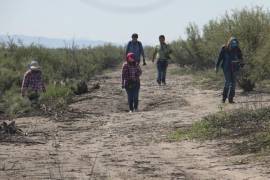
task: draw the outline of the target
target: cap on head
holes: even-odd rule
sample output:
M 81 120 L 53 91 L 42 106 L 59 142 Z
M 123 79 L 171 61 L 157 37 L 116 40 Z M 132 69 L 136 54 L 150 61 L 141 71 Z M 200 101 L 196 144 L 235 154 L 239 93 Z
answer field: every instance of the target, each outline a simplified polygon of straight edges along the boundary
M 134 62 L 135 61 L 135 57 L 134 53 L 128 53 L 127 56 L 127 61 L 130 62 Z
M 238 41 L 237 40 L 233 40 L 232 42 L 231 40 L 231 47 L 233 48 L 237 48 L 238 46 Z
M 31 61 L 31 62 L 29 66 L 31 70 L 39 70 L 40 68 L 39 63 L 35 60 Z
M 233 36 L 229 39 L 228 44 L 227 46 L 231 48 L 235 48 L 239 47 L 239 42 L 236 37 Z

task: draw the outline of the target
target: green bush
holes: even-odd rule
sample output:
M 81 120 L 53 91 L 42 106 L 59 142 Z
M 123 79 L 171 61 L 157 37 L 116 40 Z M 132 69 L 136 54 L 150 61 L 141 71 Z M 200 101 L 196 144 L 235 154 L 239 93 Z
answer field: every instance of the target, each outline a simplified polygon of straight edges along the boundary
M 0 91 L 5 92 L 7 90 L 11 89 L 13 85 L 19 85 L 21 81 L 19 80 L 21 79 L 19 73 L 13 70 L 11 70 L 5 67 L 2 67 L 0 73 Z
M 195 69 L 199 69 L 203 70 L 209 68 L 214 68 L 220 48 L 224 45 L 231 36 L 235 36 L 239 39 L 241 48 L 244 56 L 244 61 L 246 65 L 245 69 L 242 69 L 241 76 L 239 79 L 240 83 L 239 83 L 242 88 L 247 91 L 254 88 L 254 81 L 263 80 L 269 77 L 270 62 L 269 60 L 270 56 L 269 52 L 270 42 L 270 13 L 262 8 L 258 7 L 255 7 L 250 9 L 234 10 L 230 13 L 227 13 L 222 17 L 218 19 L 209 21 L 203 28 L 201 32 L 196 24 L 191 24 L 186 28 L 187 39 L 185 40 L 180 39 L 172 43 L 174 61 L 181 66 L 189 66 Z
M 251 78 L 255 81 L 269 80 L 270 78 L 270 50 L 269 52 L 270 46 L 270 33 L 266 38 L 265 43 L 261 45 L 262 46 L 258 49 L 253 57 L 252 64 L 251 74 Z
M 206 56 L 204 51 L 206 50 L 204 46 L 205 46 L 203 39 L 200 33 L 200 31 L 197 25 L 195 24 L 191 24 L 186 28 L 187 38 L 186 40 L 179 39 L 181 40 L 175 41 L 172 44 L 173 53 L 172 56 L 175 62 L 179 64 L 179 65 L 183 67 L 185 66 L 189 66 L 195 69 L 205 69 L 212 65 L 214 63 L 210 61 L 209 60 L 208 56 Z
M 46 92 L 41 94 L 40 101 L 40 103 L 45 105 L 45 106 L 50 108 L 54 110 L 60 109 L 64 109 L 68 104 L 71 100 L 73 93 L 70 87 L 68 86 L 63 85 L 59 85 L 49 84 L 47 87 Z
M 71 94 L 70 86 L 72 86 L 74 82 L 84 81 L 86 82 L 91 79 L 95 75 L 106 69 L 114 67 L 122 62 L 123 52 L 123 48 L 111 45 L 110 44 L 98 47 L 78 48 L 74 43 L 71 47 L 54 49 L 45 48 L 39 45 L 33 44 L 29 46 L 24 46 L 22 42 L 18 45 L 13 43 L 12 38 L 8 44 L 1 44 L 0 49 L 0 98 L 7 98 L 6 102 L 1 104 L 5 107 L 4 111 L 10 113 L 18 111 L 22 99 L 20 97 L 20 88 L 23 76 L 26 71 L 31 60 L 35 59 L 39 62 L 42 68 L 43 76 L 48 89 L 46 93 L 42 95 L 41 99 L 43 103 L 54 108 L 64 106 L 69 102 Z M 14 98 L 17 97 L 18 103 L 8 94 L 14 93 Z M 66 84 L 63 86 L 55 86 L 51 84 Z M 12 103 L 15 103 L 13 108 Z M 23 107 L 21 111 L 24 111 Z
M 31 103 L 27 98 L 23 98 L 16 90 L 12 89 L 6 93 L 5 94 L 2 99 L 3 101 L 2 107 L 4 108 L 4 112 L 9 116 L 12 117 L 16 117 L 24 114 L 30 111 L 31 111 Z
M 155 48 L 156 47 L 149 46 L 145 46 L 144 48 L 144 52 L 147 59 L 152 60 Z
M 200 121 L 196 122 L 189 128 L 185 130 L 178 130 L 174 132 L 169 137 L 174 140 L 193 139 L 205 140 L 223 138 L 227 138 L 233 140 L 237 140 L 233 145 L 233 150 L 237 153 L 253 153 L 260 152 L 265 150 L 270 151 L 270 109 L 268 106 L 267 108 L 253 109 L 238 109 L 231 112 L 226 112 L 222 110 L 214 115 L 210 115 L 204 118 Z

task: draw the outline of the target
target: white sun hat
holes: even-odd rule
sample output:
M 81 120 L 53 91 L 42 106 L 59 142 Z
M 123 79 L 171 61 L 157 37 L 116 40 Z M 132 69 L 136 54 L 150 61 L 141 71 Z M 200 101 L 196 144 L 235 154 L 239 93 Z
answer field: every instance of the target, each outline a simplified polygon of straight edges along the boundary
M 34 61 L 31 61 L 30 65 L 29 65 L 31 70 L 39 70 L 40 68 L 39 63 L 37 61 L 33 60 Z

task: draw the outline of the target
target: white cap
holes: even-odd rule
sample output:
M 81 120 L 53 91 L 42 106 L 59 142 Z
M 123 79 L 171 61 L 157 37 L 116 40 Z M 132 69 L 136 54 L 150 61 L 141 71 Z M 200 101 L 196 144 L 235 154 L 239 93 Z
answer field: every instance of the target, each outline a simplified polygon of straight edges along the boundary
M 31 70 L 36 70 L 40 69 L 39 63 L 36 61 L 31 61 L 30 65 L 29 65 Z

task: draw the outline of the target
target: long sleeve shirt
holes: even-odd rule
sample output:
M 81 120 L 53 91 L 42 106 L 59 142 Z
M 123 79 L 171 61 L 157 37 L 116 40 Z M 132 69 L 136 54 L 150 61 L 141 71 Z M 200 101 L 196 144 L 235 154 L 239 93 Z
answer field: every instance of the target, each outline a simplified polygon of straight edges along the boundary
M 234 50 L 229 50 L 227 47 L 223 46 L 220 51 L 216 65 L 216 68 L 222 67 L 224 71 L 228 71 L 232 70 L 232 62 L 235 61 L 239 61 L 239 63 L 243 63 L 243 59 L 241 50 L 238 48 Z
M 122 86 L 124 86 L 128 84 L 126 83 L 130 80 L 138 82 L 140 82 L 140 77 L 142 73 L 140 66 L 138 64 L 134 65 L 131 65 L 127 63 L 124 63 L 122 70 Z
M 42 77 L 42 73 L 41 71 L 37 71 L 29 70 L 25 73 L 22 84 L 22 89 L 21 87 L 22 92 L 27 91 L 25 90 L 40 91 L 45 91 L 45 87 Z
M 172 51 L 169 45 L 165 43 L 163 44 L 159 44 L 161 45 L 156 46 L 154 53 L 153 58 L 159 60 L 166 60 L 170 59 L 170 55 L 172 52 Z

